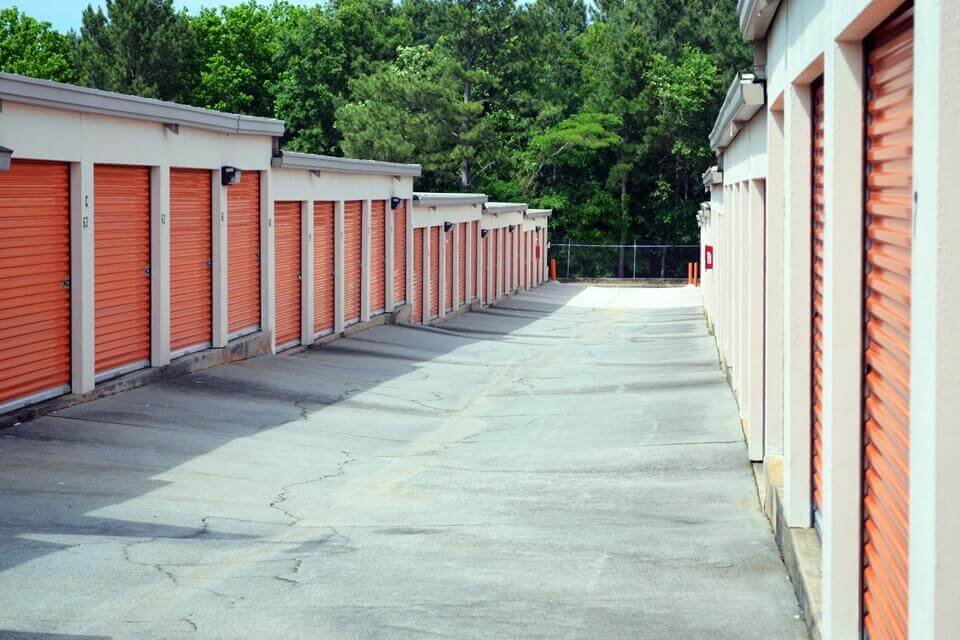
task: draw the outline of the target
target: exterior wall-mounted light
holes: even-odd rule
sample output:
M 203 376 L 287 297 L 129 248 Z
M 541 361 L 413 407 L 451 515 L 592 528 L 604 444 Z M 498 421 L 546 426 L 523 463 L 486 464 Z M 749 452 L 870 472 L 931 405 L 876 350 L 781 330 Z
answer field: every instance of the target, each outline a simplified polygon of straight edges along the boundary
M 509 232 L 513 233 L 515 229 L 515 225 L 512 224 L 508 226 Z
M 449 232 L 453 227 L 454 223 L 448 221 L 444 223 L 444 232 Z
M 390 203 L 391 209 L 395 209 L 399 206 L 401 202 L 401 198 L 395 196 L 390 198 Z
M 482 229 L 481 232 L 481 237 L 485 237 L 488 235 L 489 229 Z
M 12 156 L 13 150 L 2 146 L 0 146 L 0 172 L 9 170 Z
M 224 186 L 234 185 L 239 183 L 241 179 L 241 170 L 235 167 L 229 166 L 223 166 L 221 169 L 221 184 Z

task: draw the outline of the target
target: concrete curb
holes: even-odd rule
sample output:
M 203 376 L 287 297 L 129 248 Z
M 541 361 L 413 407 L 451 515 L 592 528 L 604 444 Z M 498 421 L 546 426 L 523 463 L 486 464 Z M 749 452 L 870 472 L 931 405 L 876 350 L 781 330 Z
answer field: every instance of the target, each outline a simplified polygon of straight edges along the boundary
M 776 541 L 802 611 L 805 624 L 812 640 L 820 640 L 820 622 L 822 614 L 822 599 L 821 546 L 819 536 L 813 528 L 792 528 L 787 526 L 783 514 L 783 458 L 778 456 L 767 456 L 765 462 L 752 465 L 761 505 L 771 524 Z

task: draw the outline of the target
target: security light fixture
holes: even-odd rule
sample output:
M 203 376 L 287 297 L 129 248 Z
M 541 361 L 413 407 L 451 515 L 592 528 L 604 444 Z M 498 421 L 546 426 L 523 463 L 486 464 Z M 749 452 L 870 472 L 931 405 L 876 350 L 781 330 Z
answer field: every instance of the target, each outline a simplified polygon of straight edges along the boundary
M 444 232 L 448 232 L 453 228 L 454 224 L 454 223 L 448 221 L 444 223 Z
M 515 229 L 515 225 L 512 224 L 508 226 L 509 232 L 513 233 Z
M 240 183 L 241 179 L 241 170 L 235 167 L 229 166 L 223 166 L 221 169 L 221 184 L 224 186 L 234 185 Z
M 391 209 L 395 209 L 399 206 L 401 202 L 401 198 L 395 196 L 390 198 L 390 203 Z
M 8 171 L 10 167 L 11 159 L 13 151 L 12 149 L 0 146 L 0 171 Z
M 485 237 L 488 235 L 489 229 L 482 229 L 481 232 L 481 237 Z

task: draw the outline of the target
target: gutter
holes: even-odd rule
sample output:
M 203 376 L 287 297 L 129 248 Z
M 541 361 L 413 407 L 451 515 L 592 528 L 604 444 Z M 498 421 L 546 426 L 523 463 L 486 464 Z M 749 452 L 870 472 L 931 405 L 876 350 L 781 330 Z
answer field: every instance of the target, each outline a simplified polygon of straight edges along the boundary
M 765 85 L 752 74 L 744 74 L 738 73 L 733 79 L 709 137 L 711 149 L 716 152 L 721 152 L 729 145 L 746 123 L 750 121 L 765 103 Z
M 524 203 L 487 202 L 484 206 L 484 212 L 491 214 L 502 214 L 516 212 L 525 213 L 528 209 L 528 205 Z
M 280 151 L 278 155 L 273 157 L 271 163 L 274 168 L 283 168 L 307 170 L 321 172 L 326 171 L 338 173 L 378 175 L 419 177 L 423 171 L 421 165 L 346 158 L 330 156 L 286 151 Z
M 283 135 L 285 126 L 283 120 L 227 113 L 165 101 L 94 89 L 7 73 L 0 73 L 0 100 L 70 111 L 162 123 L 169 127 L 185 126 L 225 133 L 233 133 L 279 137 Z
M 482 205 L 486 203 L 488 198 L 485 194 L 465 193 L 436 193 L 414 192 L 413 197 L 413 206 L 422 207 L 450 206 L 457 205 Z

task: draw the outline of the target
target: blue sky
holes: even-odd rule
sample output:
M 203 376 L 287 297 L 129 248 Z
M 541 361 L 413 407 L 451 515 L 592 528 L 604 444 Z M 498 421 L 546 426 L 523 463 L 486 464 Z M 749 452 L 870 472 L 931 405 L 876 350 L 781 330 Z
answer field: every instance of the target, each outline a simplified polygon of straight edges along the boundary
M 101 0 L 13 0 L 0 0 L 0 7 L 16 6 L 22 11 L 34 18 L 51 23 L 58 31 L 66 31 L 70 29 L 79 30 L 82 9 L 89 4 L 102 6 L 106 4 Z M 230 6 L 242 3 L 246 0 L 174 0 L 174 5 L 178 8 L 185 8 L 191 12 L 197 12 L 201 7 L 226 5 Z M 320 4 L 315 0 L 297 0 L 295 4 Z M 270 0 L 263 0 L 265 4 Z

